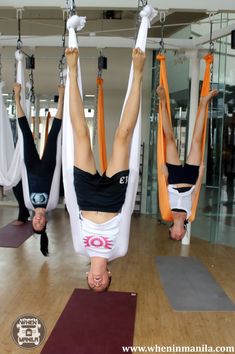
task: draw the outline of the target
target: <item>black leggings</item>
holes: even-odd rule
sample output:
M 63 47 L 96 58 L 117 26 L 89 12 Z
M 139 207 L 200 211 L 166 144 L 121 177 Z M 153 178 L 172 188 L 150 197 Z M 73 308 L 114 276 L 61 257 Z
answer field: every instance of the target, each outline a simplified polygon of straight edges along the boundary
M 26 206 L 25 206 L 23 194 L 22 182 L 20 179 L 20 182 L 14 187 L 13 188 L 13 192 L 17 200 L 19 206 L 18 219 L 19 221 L 26 222 L 30 215 L 28 210 Z
M 49 173 L 54 173 L 56 162 L 57 140 L 58 135 L 61 127 L 62 120 L 60 119 L 54 118 L 52 126 L 50 131 L 48 137 L 45 149 L 41 160 L 40 158 L 35 145 L 32 133 L 27 120 L 26 117 L 18 118 L 19 125 L 23 135 L 24 153 L 24 159 L 27 171 L 36 174 L 42 175 L 42 173 L 51 174 Z
M 166 163 L 166 164 L 168 171 L 168 183 L 171 184 L 181 184 L 183 183 L 188 184 L 195 185 L 198 178 L 199 172 L 199 166 L 195 165 L 192 165 L 185 163 L 185 165 L 177 165 Z

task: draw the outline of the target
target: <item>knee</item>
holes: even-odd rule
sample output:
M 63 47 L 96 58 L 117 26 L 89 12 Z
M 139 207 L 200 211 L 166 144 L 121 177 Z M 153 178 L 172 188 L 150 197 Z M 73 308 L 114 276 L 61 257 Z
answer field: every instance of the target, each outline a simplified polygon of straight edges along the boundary
M 126 127 L 118 127 L 118 129 L 116 131 L 115 136 L 115 140 L 121 142 L 121 143 L 125 143 L 130 138 L 132 134 L 132 131 Z
M 175 144 L 175 138 L 173 132 L 170 132 L 165 134 L 164 133 L 167 146 L 169 143 L 169 145 L 171 144 Z
M 77 139 L 90 139 L 90 135 L 89 128 L 85 125 L 79 129 L 76 130 L 76 135 Z
M 196 147 L 200 147 L 202 143 L 202 136 L 197 134 L 195 134 L 192 138 L 192 146 Z

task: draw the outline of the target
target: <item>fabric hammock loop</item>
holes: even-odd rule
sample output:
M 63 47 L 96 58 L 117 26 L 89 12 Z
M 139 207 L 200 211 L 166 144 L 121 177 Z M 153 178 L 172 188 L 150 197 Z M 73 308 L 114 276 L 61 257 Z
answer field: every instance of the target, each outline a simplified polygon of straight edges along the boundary
M 205 55 L 203 59 L 207 62 L 206 63 L 208 62 L 209 64 L 213 63 L 213 58 L 214 60 L 213 55 L 212 53 L 209 53 Z
M 102 85 L 104 80 L 100 77 L 97 77 L 96 81 L 97 85 Z
M 74 15 L 68 19 L 67 22 L 67 28 L 68 30 L 72 29 L 78 31 L 79 31 L 84 28 L 84 27 L 86 23 L 86 17 L 84 17 L 80 16 Z
M 168 221 L 173 221 L 173 219 L 169 201 L 168 191 L 168 187 L 166 179 L 162 171 L 162 167 L 166 162 L 166 146 L 163 129 L 162 118 L 162 114 L 161 105 L 159 105 L 158 127 L 157 148 L 157 166 L 158 184 L 159 206 L 161 214 L 163 220 Z M 169 92 L 166 67 L 165 58 L 161 53 L 157 55 L 157 58 L 160 62 L 160 80 L 159 84 L 163 86 L 165 90 L 166 96 L 166 101 L 168 114 L 171 119 Z M 201 96 L 205 96 L 208 95 L 210 87 L 210 68 L 213 61 L 213 57 L 212 53 L 208 53 L 204 58 L 206 65 L 204 74 L 203 83 L 201 90 Z M 193 203 L 189 220 L 190 222 L 194 221 L 200 193 L 200 188 L 198 188 Z M 202 155 L 201 162 L 204 158 L 206 135 L 207 121 L 208 113 L 208 107 L 207 107 L 205 120 L 204 121 L 204 128 L 202 142 Z
M 158 12 L 157 10 L 153 9 L 150 5 L 146 5 L 141 11 L 140 13 L 140 17 L 142 18 L 146 17 L 148 19 L 149 23 L 148 29 L 149 27 L 150 29 L 150 24 L 153 19 L 157 16 Z
M 165 61 L 166 59 L 164 54 L 160 53 L 159 53 L 156 55 L 156 59 L 159 61 Z
M 81 232 L 81 224 L 78 217 L 79 213 L 79 209 L 75 192 L 73 180 L 74 147 L 73 134 L 70 118 L 68 101 L 69 103 L 69 75 L 67 75 L 65 94 L 64 114 L 63 125 L 63 133 L 64 137 L 63 142 L 63 173 L 65 192 L 65 198 L 70 217 L 70 221 L 75 251 L 83 255 L 87 255 L 87 251 L 82 241 Z M 130 172 L 127 190 L 124 204 L 121 211 L 119 240 L 118 251 L 113 252 L 110 256 L 109 260 L 126 255 L 128 247 L 131 216 L 134 208 L 136 192 L 138 187 L 139 165 L 139 155 L 141 136 L 141 116 L 139 111 L 137 123 L 133 134 L 130 152 L 129 168 Z M 142 20 L 136 42 L 136 47 L 140 47 L 144 52 L 146 46 L 147 34 L 147 30 L 150 25 L 150 18 L 152 19 L 156 16 L 157 12 L 149 6 L 142 13 Z M 78 44 L 70 25 L 69 34 L 69 47 L 77 48 Z M 127 90 L 126 97 L 124 101 L 124 106 L 128 97 L 133 76 L 133 65 L 131 65 L 130 74 Z M 82 92 L 82 88 L 79 59 L 78 57 L 78 83 L 80 92 Z

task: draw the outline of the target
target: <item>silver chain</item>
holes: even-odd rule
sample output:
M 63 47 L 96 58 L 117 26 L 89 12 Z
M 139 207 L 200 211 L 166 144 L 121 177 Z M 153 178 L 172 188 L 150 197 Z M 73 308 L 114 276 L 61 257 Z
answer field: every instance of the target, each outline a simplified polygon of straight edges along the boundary
M 75 1 L 73 0 L 66 0 L 67 10 L 68 8 L 69 17 L 70 17 L 76 14 L 76 12 Z M 70 2 L 70 7 L 69 5 Z
M 159 54 L 160 53 L 164 53 L 165 50 L 164 45 L 164 25 L 166 16 L 165 12 L 162 12 L 161 10 L 160 15 L 161 31 L 161 39 L 159 44 L 160 44 Z
M 22 9 L 17 9 L 17 14 L 18 30 L 18 38 L 16 47 L 18 51 L 19 50 L 20 50 L 22 46 L 21 33 L 21 25 L 22 13 Z
M 35 103 L 35 99 L 34 84 L 33 71 L 31 68 L 31 71 L 29 75 L 30 85 L 31 83 L 30 88 L 30 93 L 29 95 L 30 101 L 33 105 Z

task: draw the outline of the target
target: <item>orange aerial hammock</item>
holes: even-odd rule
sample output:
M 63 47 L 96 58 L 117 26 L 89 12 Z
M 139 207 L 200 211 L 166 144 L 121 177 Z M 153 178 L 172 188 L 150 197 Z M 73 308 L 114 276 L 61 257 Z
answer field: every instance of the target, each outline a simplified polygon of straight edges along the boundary
M 173 219 L 168 196 L 167 182 L 165 177 L 162 171 L 162 167 L 166 162 L 166 147 L 163 130 L 162 119 L 162 114 L 161 105 L 159 105 L 158 128 L 157 151 L 157 164 L 158 186 L 159 206 L 161 214 L 163 220 L 168 221 L 173 221 Z M 160 63 L 160 75 L 159 84 L 164 87 L 166 95 L 167 103 L 167 108 L 169 116 L 171 118 L 169 91 L 168 87 L 166 65 L 165 60 L 165 56 L 162 54 L 158 54 L 157 59 Z M 210 88 L 210 67 L 213 60 L 213 55 L 209 52 L 204 58 L 206 64 L 202 87 L 201 92 L 201 96 L 205 96 L 208 95 Z M 200 188 L 198 188 L 193 203 L 190 217 L 189 221 L 194 221 L 200 192 Z M 204 122 L 204 126 L 202 146 L 202 158 L 201 163 L 203 163 L 204 157 L 206 134 L 208 111 L 208 106 L 206 112 L 206 116 Z
M 99 151 L 100 167 L 102 174 L 107 169 L 107 165 L 106 146 L 105 132 L 104 113 L 104 103 L 103 84 L 103 80 L 99 75 L 97 78 L 98 95 L 97 104 L 97 112 L 98 132 L 98 139 Z

